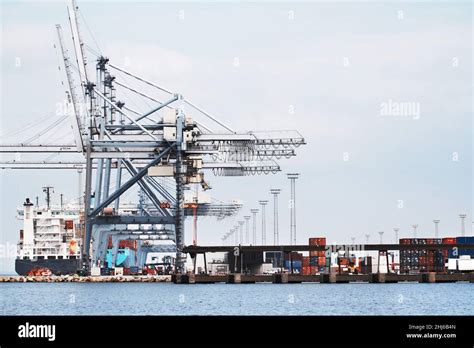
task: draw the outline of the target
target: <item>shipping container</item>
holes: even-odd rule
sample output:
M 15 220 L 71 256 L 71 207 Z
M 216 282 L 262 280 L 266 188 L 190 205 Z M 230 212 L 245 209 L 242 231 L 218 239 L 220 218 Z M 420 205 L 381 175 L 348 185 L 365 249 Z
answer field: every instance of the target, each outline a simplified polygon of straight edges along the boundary
M 326 245 L 326 238 L 324 237 L 319 237 L 315 238 L 309 238 L 309 245 L 313 245 L 324 246 Z M 323 251 L 310 251 L 309 253 L 310 257 L 316 257 L 325 256 L 325 250 L 321 250 Z
M 302 266 L 301 261 L 296 261 L 290 262 L 288 259 L 285 263 L 284 268 L 288 270 L 290 270 L 293 268 L 294 271 L 301 272 L 301 268 Z
M 449 237 L 445 238 L 442 238 L 442 244 L 456 244 L 456 238 L 454 237 Z
M 324 237 L 317 237 L 313 238 L 309 238 L 309 245 L 320 245 L 325 246 L 326 244 L 326 238 Z
M 310 256 L 310 258 L 309 265 L 312 266 L 317 266 L 318 264 L 318 257 L 316 256 Z
M 467 236 L 462 237 L 458 237 L 456 238 L 457 242 L 457 244 L 474 244 L 474 237 L 469 236 Z M 474 249 L 467 249 L 459 247 L 459 249 L 458 256 L 467 255 L 474 257 Z
M 296 252 L 292 252 L 290 253 L 286 253 L 284 254 L 285 260 L 294 260 L 301 261 L 303 256 L 301 253 Z
M 119 249 L 123 249 L 128 248 L 133 250 L 137 250 L 138 243 L 137 240 L 127 239 L 125 240 L 120 240 L 119 243 Z
M 413 241 L 413 239 L 411 238 L 403 238 L 399 240 L 400 243 L 398 244 L 409 245 L 414 244 Z
M 310 267 L 310 257 L 303 256 L 302 259 L 302 266 L 308 267 L 309 265 Z
M 326 257 L 318 257 L 318 263 L 317 265 L 321 267 L 322 266 L 326 266 Z
M 463 237 L 458 237 L 456 238 L 457 244 L 474 244 L 474 237 L 469 236 L 465 236 Z
M 74 224 L 73 220 L 65 220 L 65 229 L 68 230 L 72 230 L 74 225 Z
M 457 261 L 457 269 L 460 271 L 465 271 L 463 272 L 470 271 L 474 271 L 474 259 L 468 258 L 467 259 L 468 255 L 464 258 L 460 257 Z

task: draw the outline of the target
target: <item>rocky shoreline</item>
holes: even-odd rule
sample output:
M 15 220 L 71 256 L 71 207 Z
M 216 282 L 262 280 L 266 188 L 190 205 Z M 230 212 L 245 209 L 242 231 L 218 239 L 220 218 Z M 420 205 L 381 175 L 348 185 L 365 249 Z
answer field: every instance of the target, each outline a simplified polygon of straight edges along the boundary
M 59 282 L 171 282 L 171 275 L 158 275 L 136 276 L 88 276 L 68 275 L 66 276 L 0 276 L 0 282 L 44 282 L 48 283 Z

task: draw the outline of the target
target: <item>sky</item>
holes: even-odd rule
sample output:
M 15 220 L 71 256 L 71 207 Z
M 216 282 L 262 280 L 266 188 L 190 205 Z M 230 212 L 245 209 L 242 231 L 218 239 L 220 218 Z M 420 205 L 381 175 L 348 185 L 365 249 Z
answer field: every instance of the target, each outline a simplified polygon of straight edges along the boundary
M 329 242 L 348 243 L 351 237 L 362 243 L 368 233 L 372 242 L 379 241 L 377 232 L 384 231 L 384 241 L 394 241 L 393 227 L 400 228 L 399 237 L 413 237 L 412 224 L 418 224 L 418 237 L 434 237 L 433 219 L 440 219 L 440 236 L 460 236 L 460 213 L 466 213 L 466 233 L 472 235 L 473 153 L 472 2 L 280 2 L 202 1 L 180 2 L 79 1 L 81 30 L 88 46 L 110 58 L 111 62 L 183 95 L 238 131 L 297 129 L 308 143 L 297 149 L 297 158 L 279 161 L 282 170 L 279 174 L 245 177 L 216 177 L 207 172 L 214 197 L 221 200 L 241 199 L 245 204 L 240 215 L 218 222 L 212 218 L 201 218 L 198 224 L 198 244 L 220 244 L 222 236 L 263 199 L 271 200 L 270 188 L 282 188 L 279 203 L 280 243 L 289 243 L 289 182 L 285 173 L 296 172 L 301 174 L 296 184 L 297 243 L 306 243 L 309 237 L 326 236 Z M 1 1 L 1 88 L 0 143 L 13 143 L 28 139 L 27 126 L 34 122 L 43 127 L 56 118 L 55 111 L 64 98 L 56 40 L 55 23 L 61 23 L 70 46 L 66 2 Z M 78 196 L 77 174 L 71 171 L 32 170 L 5 170 L 0 172 L 0 242 L 2 257 L 0 272 L 12 272 L 14 254 L 8 252 L 17 242 L 21 223 L 15 219 L 15 211 L 27 197 L 43 196 L 41 186 L 54 185 L 57 200 L 59 192 L 72 199 Z M 271 203 L 267 208 L 267 241 L 273 241 L 273 207 Z M 53 135 L 64 142 L 73 142 L 66 123 L 63 130 Z M 187 221 L 186 243 L 191 244 L 191 221 Z M 87 52 L 89 65 L 94 66 L 94 54 Z M 147 105 L 128 105 L 147 112 Z M 260 241 L 260 218 L 258 214 L 258 233 Z M 194 112 L 196 119 L 206 121 Z

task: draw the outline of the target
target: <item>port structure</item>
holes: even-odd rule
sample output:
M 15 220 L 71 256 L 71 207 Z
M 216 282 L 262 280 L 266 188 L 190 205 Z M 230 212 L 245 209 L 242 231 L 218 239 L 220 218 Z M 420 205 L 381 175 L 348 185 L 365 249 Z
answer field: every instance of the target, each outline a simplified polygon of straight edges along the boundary
M 256 215 L 259 211 L 259 209 L 251 209 L 250 211 L 252 214 L 252 245 L 256 245 L 257 243 L 257 220 Z
M 281 192 L 281 189 L 270 189 L 270 193 L 273 195 L 274 199 L 274 217 L 273 221 L 274 233 L 274 245 L 278 245 L 279 243 L 279 239 L 278 212 L 278 196 Z
M 119 226 L 126 231 L 128 224 L 149 224 L 155 226 L 169 226 L 173 229 L 177 252 L 175 265 L 177 272 L 184 272 L 185 255 L 181 252 L 185 245 L 184 216 L 209 215 L 223 217 L 232 215 L 242 204 L 197 206 L 184 203 L 184 189 L 190 185 L 200 185 L 203 190 L 211 189 L 203 174 L 208 171 L 217 176 L 238 176 L 277 173 L 281 169 L 276 159 L 293 157 L 298 146 L 305 144 L 303 136 L 297 131 L 236 131 L 182 95 L 139 76 L 113 63 L 108 57 L 97 55 L 95 63 L 95 74 L 90 72 L 91 67 L 86 58 L 87 45 L 82 38 L 78 21 L 78 8 L 74 0 L 69 0 L 68 7 L 70 24 L 77 67 L 73 62 L 66 47 L 61 26 L 56 24 L 59 45 L 63 60 L 63 68 L 67 81 L 68 120 L 73 131 L 74 142 L 63 144 L 35 144 L 31 142 L 0 145 L 0 153 L 66 156 L 73 154 L 82 155 L 80 160 L 61 159 L 55 160 L 42 159 L 6 161 L 0 163 L 1 169 L 73 169 L 85 172 L 84 206 L 85 212 L 84 254 L 87 268 L 91 259 L 91 241 L 101 228 Z M 137 186 L 145 194 L 147 203 L 140 216 L 117 215 L 121 196 L 131 188 Z M 144 103 L 152 103 L 147 112 L 140 112 L 130 107 L 125 93 L 132 93 Z M 214 125 L 210 126 L 191 117 L 184 109 L 184 105 Z M 153 95 L 127 83 L 126 78 L 154 91 Z M 163 181 L 175 181 L 172 189 L 163 185 Z M 262 236 L 266 233 L 263 224 Z M 264 219 L 264 205 L 262 211 Z
M 261 245 L 266 245 L 266 214 L 265 216 L 266 205 L 268 204 L 268 200 L 260 200 L 259 203 L 261 207 L 261 213 L 262 211 L 261 218 L 262 225 L 261 232 Z
M 289 203 L 290 213 L 290 244 L 292 244 L 296 245 L 296 193 L 295 182 L 297 178 L 298 180 L 299 174 L 300 173 L 288 173 L 287 176 L 290 181 L 290 199 Z

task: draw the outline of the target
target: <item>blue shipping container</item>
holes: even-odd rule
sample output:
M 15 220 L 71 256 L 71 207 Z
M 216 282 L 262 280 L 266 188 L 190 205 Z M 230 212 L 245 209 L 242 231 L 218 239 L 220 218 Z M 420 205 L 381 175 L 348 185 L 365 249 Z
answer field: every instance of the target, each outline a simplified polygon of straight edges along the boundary
M 293 268 L 296 269 L 301 269 L 302 264 L 301 261 L 293 261 Z M 290 269 L 291 268 L 291 264 L 289 260 L 285 261 L 285 267 L 286 269 Z
M 468 237 L 458 237 L 456 238 L 457 244 L 474 244 L 474 237 L 470 237 L 470 236 Z

